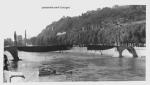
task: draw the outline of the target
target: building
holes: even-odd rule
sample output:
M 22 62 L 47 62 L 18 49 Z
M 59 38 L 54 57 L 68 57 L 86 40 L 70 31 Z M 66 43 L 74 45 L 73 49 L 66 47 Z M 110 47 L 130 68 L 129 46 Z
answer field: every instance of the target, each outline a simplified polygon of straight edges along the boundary
M 23 46 L 24 45 L 24 41 L 23 40 L 22 35 L 17 35 L 17 45 L 19 46 Z
M 4 46 L 13 46 L 13 42 L 11 38 L 6 38 L 8 39 L 4 39 Z

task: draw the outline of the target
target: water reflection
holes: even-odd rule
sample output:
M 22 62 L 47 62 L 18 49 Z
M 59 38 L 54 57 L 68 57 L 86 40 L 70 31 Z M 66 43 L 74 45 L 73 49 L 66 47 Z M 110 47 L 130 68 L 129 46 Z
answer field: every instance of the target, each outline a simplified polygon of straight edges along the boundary
M 123 65 L 123 58 L 119 58 L 118 60 L 118 64 L 121 68 Z

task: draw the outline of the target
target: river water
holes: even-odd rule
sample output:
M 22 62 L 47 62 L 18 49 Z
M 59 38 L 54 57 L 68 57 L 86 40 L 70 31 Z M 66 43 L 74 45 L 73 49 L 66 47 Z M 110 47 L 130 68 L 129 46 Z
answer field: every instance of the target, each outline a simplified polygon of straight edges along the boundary
M 10 67 L 11 71 L 20 72 L 22 72 L 25 76 L 25 81 L 28 82 L 40 82 L 59 81 L 141 81 L 145 80 L 145 57 L 135 58 L 120 58 L 103 55 L 86 54 L 76 53 L 69 53 L 49 52 L 27 52 L 19 51 L 19 58 L 23 60 L 16 62 L 11 61 L 10 63 Z M 54 74 L 50 74 L 42 76 L 39 76 L 39 70 L 41 67 L 50 66 L 48 67 L 53 66 L 52 65 L 58 68 L 57 69 L 56 71 L 61 74 L 56 75 Z

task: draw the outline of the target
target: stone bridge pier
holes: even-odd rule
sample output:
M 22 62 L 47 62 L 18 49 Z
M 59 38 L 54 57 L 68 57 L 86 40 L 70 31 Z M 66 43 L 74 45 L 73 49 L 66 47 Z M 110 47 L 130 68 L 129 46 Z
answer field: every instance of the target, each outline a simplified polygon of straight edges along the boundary
M 20 60 L 18 56 L 18 50 L 16 46 L 12 46 L 14 47 L 4 47 L 4 53 L 6 51 L 10 52 L 11 56 L 12 54 L 13 60 L 14 61 L 19 61 Z M 6 56 L 7 56 L 7 55 L 6 54 Z
M 122 54 L 122 52 L 126 49 L 132 54 L 134 58 L 138 57 L 138 56 L 134 48 L 134 47 L 129 46 L 131 47 L 123 46 L 117 46 L 117 50 L 119 53 L 119 57 L 123 57 Z

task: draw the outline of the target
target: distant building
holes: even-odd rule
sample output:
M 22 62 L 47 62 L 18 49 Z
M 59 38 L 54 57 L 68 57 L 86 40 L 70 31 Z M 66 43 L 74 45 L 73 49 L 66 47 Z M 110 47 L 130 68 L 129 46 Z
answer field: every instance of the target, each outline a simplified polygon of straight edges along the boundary
M 65 35 L 67 33 L 65 32 L 58 32 L 56 35 L 58 36 Z
M 13 46 L 13 42 L 11 38 L 6 38 L 8 39 L 4 39 L 4 46 Z
M 22 35 L 18 35 L 17 38 L 17 45 L 19 46 L 23 46 L 24 45 L 24 41 L 22 37 Z
M 22 41 L 22 35 L 18 35 L 17 37 L 17 41 Z

